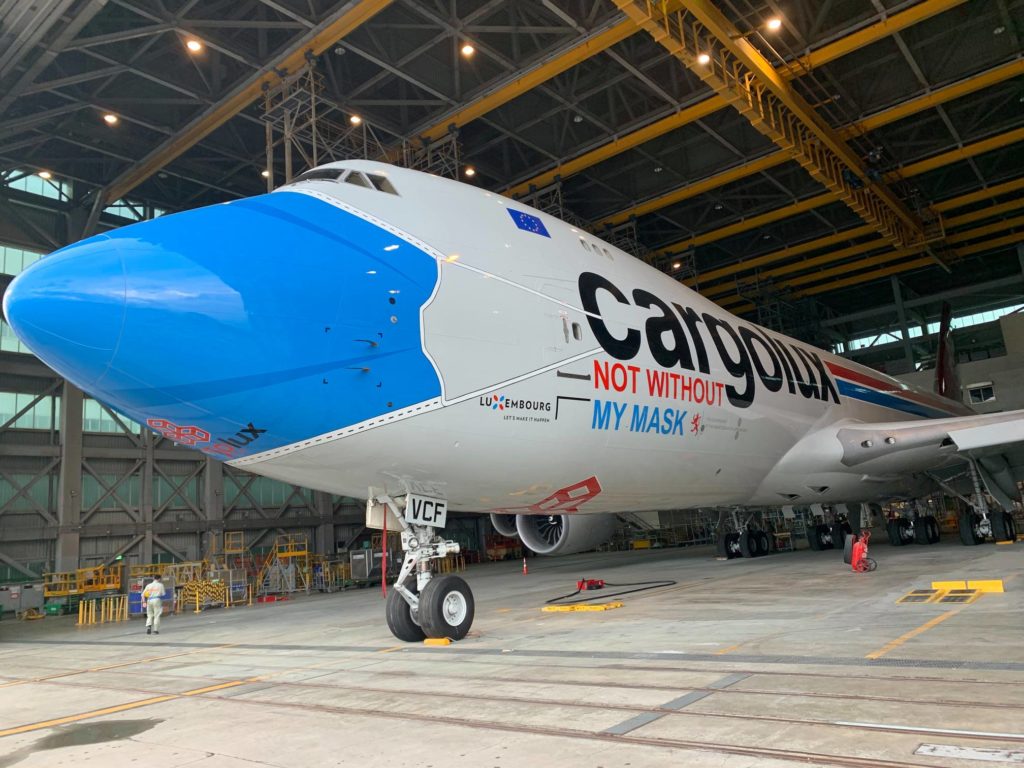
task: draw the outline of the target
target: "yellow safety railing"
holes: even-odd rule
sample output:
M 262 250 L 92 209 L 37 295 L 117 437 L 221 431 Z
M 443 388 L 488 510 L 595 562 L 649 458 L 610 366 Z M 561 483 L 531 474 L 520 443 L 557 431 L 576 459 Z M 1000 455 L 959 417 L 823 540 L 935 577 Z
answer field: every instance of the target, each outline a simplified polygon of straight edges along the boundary
M 78 618 L 77 625 L 92 625 L 106 623 L 128 621 L 128 595 L 114 595 L 106 597 L 83 600 L 79 603 Z
M 43 581 L 44 597 L 48 598 L 55 597 L 64 597 L 70 595 L 78 594 L 77 574 L 74 572 L 43 573 Z
M 118 565 L 113 566 L 98 566 L 78 569 L 76 573 L 78 591 L 82 593 L 108 591 L 119 591 L 121 587 L 122 566 Z

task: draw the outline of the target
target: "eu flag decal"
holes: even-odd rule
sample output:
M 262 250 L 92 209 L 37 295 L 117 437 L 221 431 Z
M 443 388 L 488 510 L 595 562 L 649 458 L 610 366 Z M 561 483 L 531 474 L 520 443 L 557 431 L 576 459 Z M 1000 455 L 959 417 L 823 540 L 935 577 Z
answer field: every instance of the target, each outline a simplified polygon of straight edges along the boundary
M 507 210 L 518 228 L 522 230 L 550 238 L 550 235 L 540 218 L 524 212 L 508 208 Z

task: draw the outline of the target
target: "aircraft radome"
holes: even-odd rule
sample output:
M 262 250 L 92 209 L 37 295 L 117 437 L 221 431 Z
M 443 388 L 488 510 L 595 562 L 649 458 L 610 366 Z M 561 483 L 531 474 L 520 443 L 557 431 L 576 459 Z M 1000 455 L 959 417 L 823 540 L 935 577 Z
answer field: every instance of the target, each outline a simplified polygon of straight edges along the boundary
M 438 535 L 450 510 L 489 512 L 497 528 L 544 555 L 589 550 L 610 536 L 615 512 L 689 507 L 854 502 L 921 493 L 930 481 L 923 473 L 963 459 L 963 451 L 1017 441 L 1024 435 L 1024 411 L 978 416 L 965 407 L 733 316 L 674 279 L 587 233 L 516 201 L 458 182 L 367 160 L 317 167 L 270 194 L 171 215 L 94 236 L 55 252 L 16 277 L 5 295 L 5 313 L 18 336 L 44 362 L 98 400 L 174 441 L 253 473 L 337 494 L 368 498 L 368 518 L 402 529 L 404 564 L 386 608 L 389 627 L 400 640 L 465 636 L 473 620 L 473 595 L 461 577 L 430 575 L 430 561 L 458 548 Z M 1000 478 L 982 473 L 994 493 Z

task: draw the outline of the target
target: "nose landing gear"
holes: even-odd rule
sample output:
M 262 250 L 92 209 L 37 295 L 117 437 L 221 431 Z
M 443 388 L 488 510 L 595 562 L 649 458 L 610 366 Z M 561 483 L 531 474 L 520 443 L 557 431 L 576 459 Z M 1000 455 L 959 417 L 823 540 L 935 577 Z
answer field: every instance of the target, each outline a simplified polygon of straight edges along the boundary
M 407 642 L 418 642 L 426 638 L 446 638 L 457 640 L 464 638 L 471 627 L 475 612 L 473 593 L 462 578 L 452 575 L 435 576 L 430 570 L 430 562 L 460 552 L 460 545 L 439 535 L 446 519 L 445 504 L 442 500 L 408 494 L 401 505 L 386 494 L 375 494 L 372 488 L 367 503 L 367 527 L 382 529 L 387 525 L 400 527 L 404 558 L 402 567 L 387 599 L 386 616 L 388 627 L 397 639 Z M 424 508 L 435 510 L 429 516 L 423 513 Z

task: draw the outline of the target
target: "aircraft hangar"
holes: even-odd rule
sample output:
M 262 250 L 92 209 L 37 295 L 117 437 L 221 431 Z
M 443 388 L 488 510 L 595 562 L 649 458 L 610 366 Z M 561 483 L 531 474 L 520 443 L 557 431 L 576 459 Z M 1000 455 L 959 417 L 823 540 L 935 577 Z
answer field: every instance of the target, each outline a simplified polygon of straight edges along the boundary
M 1024 453 L 1017 411 L 1024 400 L 1024 0 L 0 0 L 0 290 L 10 299 L 0 320 L 0 765 L 304 766 L 308 765 L 607 766 L 950 766 L 1024 762 L 1021 635 Z M 844 420 L 837 435 L 858 482 L 883 484 L 901 471 L 908 415 L 973 418 L 932 441 L 963 459 L 913 475 L 926 491 L 861 501 L 808 476 L 765 503 L 639 503 L 600 516 L 604 527 L 580 530 L 578 507 L 602 490 L 597 477 L 567 486 L 525 482 L 505 498 L 453 504 L 417 592 L 406 599 L 394 584 L 421 531 L 373 479 L 347 494 L 278 479 L 244 457 L 281 446 L 258 413 L 215 428 L 126 414 L 120 395 L 184 403 L 201 384 L 224 394 L 246 382 L 252 358 L 271 368 L 278 331 L 325 295 L 339 303 L 337 332 L 366 305 L 359 290 L 314 271 L 302 240 L 258 228 L 206 226 L 191 233 L 272 298 L 260 338 L 218 348 L 189 317 L 200 313 L 205 277 L 138 285 L 124 301 L 173 303 L 181 325 L 151 319 L 136 343 L 180 387 L 154 388 L 125 370 L 120 390 L 100 386 L 117 372 L 110 356 L 90 387 L 31 330 L 51 309 L 19 326 L 13 286 L 42 271 L 50 253 L 90 238 L 128 253 L 200 211 L 268 210 L 281 187 L 323 184 L 402 199 L 437 221 L 450 240 L 491 227 L 453 182 L 507 208 L 524 264 L 571 231 L 572 257 L 605 266 L 608 302 L 642 305 L 640 289 L 613 284 L 639 259 L 666 290 L 691 289 L 734 318 L 694 320 L 677 298 L 641 293 L 667 314 L 629 331 L 648 354 L 672 332 L 694 344 L 689 372 L 706 373 L 697 322 L 729 375 L 796 398 L 906 404 L 876 433 Z M 83 349 L 98 343 L 87 297 L 102 275 L 84 270 L 50 286 Z M 438 579 L 465 579 L 476 594 L 437 605 L 464 624 L 456 639 L 420 628 L 413 605 Z M 477 423 L 536 407 L 548 428 L 580 396 L 505 401 L 497 385 L 466 393 Z M 506 337 L 474 350 L 467 378 L 486 375 L 526 330 L 476 315 L 466 295 L 452 335 L 498 322 Z M 675 412 L 680 434 L 720 430 L 749 454 L 757 418 Z M 567 347 L 601 328 L 573 278 L 555 317 Z M 542 370 L 596 390 L 602 371 L 583 354 Z M 568 466 L 609 416 L 596 403 L 582 433 L 551 454 Z M 383 336 L 363 339 L 339 376 L 372 375 Z M 475 254 L 405 233 L 403 241 L 469 271 Z M 492 481 L 530 461 L 525 442 L 498 445 Z M 604 345 L 608 395 L 631 356 Z M 414 202 L 408 169 L 449 180 Z M 151 611 L 153 576 L 162 577 L 163 617 Z M 540 278 L 530 295 L 565 290 L 557 278 Z M 327 387 L 337 371 L 311 365 L 308 374 Z M 672 425 L 650 425 L 645 407 L 642 431 L 674 437 Z M 399 230 L 371 205 L 360 219 Z M 774 389 L 752 341 L 775 362 Z M 322 322 L 317 350 L 338 343 Z M 957 403 L 935 411 L 935 387 Z M 286 404 L 300 423 L 301 396 Z M 327 218 L 309 225 L 328 239 Z

